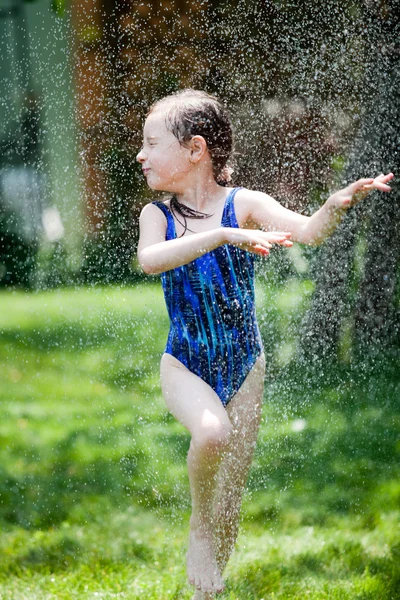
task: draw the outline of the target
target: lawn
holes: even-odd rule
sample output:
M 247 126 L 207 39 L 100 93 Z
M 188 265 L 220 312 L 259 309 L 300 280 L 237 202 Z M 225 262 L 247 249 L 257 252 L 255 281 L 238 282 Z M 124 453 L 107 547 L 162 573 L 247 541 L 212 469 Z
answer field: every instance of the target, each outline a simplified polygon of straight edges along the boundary
M 185 463 L 189 439 L 184 429 L 167 414 L 159 389 L 158 366 L 169 326 L 159 284 L 141 283 L 133 287 L 82 288 L 34 292 L 4 291 L 0 295 L 0 515 L 2 534 L 0 542 L 0 599 L 122 598 L 148 600 L 189 599 L 192 593 L 186 581 L 184 564 L 190 505 Z M 263 422 L 246 494 L 239 543 L 226 572 L 227 588 L 220 600 L 313 599 L 400 600 L 400 374 L 391 361 L 377 365 L 343 364 L 306 377 L 292 359 L 296 351 L 296 327 L 312 290 L 310 281 L 289 279 L 275 286 L 262 280 L 258 287 L 258 311 L 270 369 L 266 384 Z

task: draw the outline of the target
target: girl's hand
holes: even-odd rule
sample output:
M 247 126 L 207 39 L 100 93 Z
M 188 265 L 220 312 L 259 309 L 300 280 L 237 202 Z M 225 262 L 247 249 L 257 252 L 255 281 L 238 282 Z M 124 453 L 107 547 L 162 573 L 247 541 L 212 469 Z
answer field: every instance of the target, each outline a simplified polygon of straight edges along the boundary
M 287 238 L 290 238 L 291 234 L 290 232 L 265 232 L 260 230 L 246 229 L 229 229 L 228 238 L 228 243 L 236 246 L 242 249 L 258 255 L 264 256 L 268 255 L 272 244 L 276 244 L 287 247 L 290 247 L 294 244 Z
M 386 175 L 382 174 L 373 179 L 361 179 L 349 185 L 345 188 L 336 192 L 331 196 L 329 198 L 327 202 L 331 207 L 338 209 L 347 209 L 355 205 L 362 200 L 372 191 L 376 189 L 385 192 L 391 192 L 391 187 L 387 183 L 394 178 L 393 172 Z

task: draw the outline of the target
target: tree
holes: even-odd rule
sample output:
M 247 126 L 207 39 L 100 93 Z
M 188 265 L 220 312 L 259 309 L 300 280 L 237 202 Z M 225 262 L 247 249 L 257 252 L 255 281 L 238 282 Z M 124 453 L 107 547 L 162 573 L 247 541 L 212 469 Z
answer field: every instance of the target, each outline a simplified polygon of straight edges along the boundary
M 135 160 L 141 141 L 141 130 L 146 110 L 155 99 L 180 87 L 202 86 L 207 63 L 200 50 L 204 30 L 200 27 L 206 3 L 183 0 L 164 2 L 141 2 L 102 0 L 93 0 L 89 3 L 75 0 L 72 11 L 76 42 L 75 65 L 78 120 L 81 134 L 82 164 L 87 222 L 87 238 L 85 248 L 84 276 L 89 280 L 119 281 L 132 278 L 132 259 L 137 228 L 136 220 L 141 206 L 146 199 L 143 179 Z
M 303 349 L 309 357 L 336 356 L 344 324 L 351 319 L 355 346 L 360 353 L 398 341 L 399 332 L 394 304 L 399 265 L 400 246 L 398 232 L 400 217 L 399 191 L 396 183 L 392 195 L 377 195 L 349 212 L 336 232 L 326 243 L 320 254 L 317 284 L 310 309 L 303 325 Z M 362 120 L 358 135 L 349 157 L 344 176 L 348 180 L 382 172 L 399 172 L 400 113 L 398 99 L 400 95 L 400 63 L 399 58 L 400 17 L 398 0 L 376 4 L 368 3 L 363 8 L 361 23 L 365 23 L 365 90 Z M 363 233 L 366 229 L 364 260 L 359 283 L 354 279 L 357 241 Z M 374 86 L 369 83 L 375 75 L 379 80 Z M 356 293 L 351 287 L 358 283 Z

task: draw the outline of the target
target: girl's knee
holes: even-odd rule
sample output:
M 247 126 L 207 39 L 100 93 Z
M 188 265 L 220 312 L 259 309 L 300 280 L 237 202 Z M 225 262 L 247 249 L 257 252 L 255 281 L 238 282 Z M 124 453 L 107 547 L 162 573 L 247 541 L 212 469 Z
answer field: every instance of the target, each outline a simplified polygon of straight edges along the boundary
M 214 423 L 200 426 L 193 435 L 192 442 L 197 450 L 210 455 L 216 454 L 220 453 L 228 448 L 232 432 L 232 426 L 229 421 L 226 424 L 216 420 Z

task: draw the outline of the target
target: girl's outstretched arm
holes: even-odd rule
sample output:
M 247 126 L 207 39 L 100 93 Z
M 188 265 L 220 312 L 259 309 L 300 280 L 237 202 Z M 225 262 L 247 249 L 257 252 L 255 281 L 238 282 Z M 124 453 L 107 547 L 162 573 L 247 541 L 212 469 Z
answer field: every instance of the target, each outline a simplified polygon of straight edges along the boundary
M 330 196 L 323 206 L 310 217 L 304 216 L 285 208 L 272 198 L 259 192 L 248 192 L 247 215 L 243 217 L 254 226 L 266 229 L 273 229 L 278 228 L 292 232 L 291 240 L 311 245 L 319 245 L 335 230 L 348 208 L 356 204 L 375 189 L 386 192 L 392 190 L 387 183 L 394 177 L 392 173 L 386 175 L 380 175 L 374 179 L 361 179 L 336 192 Z
M 156 206 L 149 204 L 142 211 L 140 218 L 140 236 L 138 248 L 138 260 L 144 272 L 148 274 L 158 274 L 186 264 L 194 260 L 200 256 L 224 244 L 231 244 L 256 254 L 267 255 L 272 243 L 287 246 L 293 245 L 289 238 L 291 233 L 285 232 L 266 232 L 254 230 L 221 227 L 200 233 L 191 234 L 176 239 L 165 241 L 166 229 L 166 218 Z

